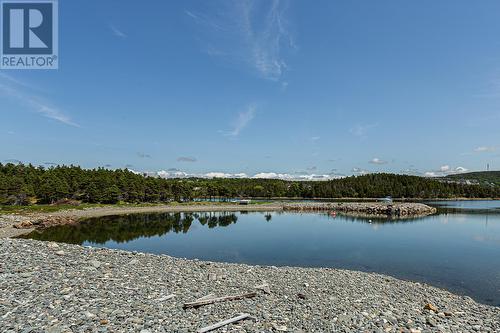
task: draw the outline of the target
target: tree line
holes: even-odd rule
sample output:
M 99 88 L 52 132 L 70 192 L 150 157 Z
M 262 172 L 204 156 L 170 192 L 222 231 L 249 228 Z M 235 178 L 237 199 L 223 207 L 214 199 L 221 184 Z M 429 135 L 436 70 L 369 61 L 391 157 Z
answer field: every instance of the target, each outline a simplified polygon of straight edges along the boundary
M 124 169 L 111 170 L 102 168 L 92 169 L 84 169 L 78 166 L 59 166 L 47 168 L 21 164 L 0 164 L 0 204 L 8 205 L 51 204 L 66 199 L 76 200 L 87 203 L 102 203 L 111 204 L 120 202 L 135 203 L 152 203 L 176 201 L 190 201 L 194 199 L 204 199 L 257 198 L 287 197 L 304 198 L 374 198 L 390 196 L 397 198 L 451 198 L 456 197 L 475 198 L 500 197 L 500 186 L 471 185 L 415 176 L 380 173 L 349 177 L 327 181 L 290 181 L 270 179 L 227 179 L 217 178 L 211 179 L 197 178 L 175 179 L 164 179 L 156 177 L 149 177 Z

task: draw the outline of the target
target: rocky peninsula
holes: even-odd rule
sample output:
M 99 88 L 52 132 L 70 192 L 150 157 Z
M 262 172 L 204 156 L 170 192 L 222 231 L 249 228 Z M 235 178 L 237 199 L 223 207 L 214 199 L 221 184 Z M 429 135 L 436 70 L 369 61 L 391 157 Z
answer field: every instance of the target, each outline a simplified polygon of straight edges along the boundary
M 368 202 L 340 202 L 338 203 L 307 203 L 285 204 L 282 208 L 287 211 L 297 211 L 310 212 L 325 211 L 343 214 L 352 216 L 369 217 L 381 217 L 400 218 L 424 216 L 436 213 L 436 208 L 420 203 L 390 203 Z

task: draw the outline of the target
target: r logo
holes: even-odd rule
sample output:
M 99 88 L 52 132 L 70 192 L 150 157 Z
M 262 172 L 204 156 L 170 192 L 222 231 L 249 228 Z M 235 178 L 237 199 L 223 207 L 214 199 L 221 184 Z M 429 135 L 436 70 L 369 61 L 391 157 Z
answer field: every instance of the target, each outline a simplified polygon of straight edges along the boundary
M 3 54 L 52 54 L 52 3 L 3 3 Z

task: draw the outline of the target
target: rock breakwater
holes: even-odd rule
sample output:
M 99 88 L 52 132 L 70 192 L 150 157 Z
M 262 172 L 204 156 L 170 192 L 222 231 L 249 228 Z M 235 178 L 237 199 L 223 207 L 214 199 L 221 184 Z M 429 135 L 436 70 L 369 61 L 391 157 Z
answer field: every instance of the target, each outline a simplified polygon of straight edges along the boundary
M 344 203 L 340 202 L 338 203 L 302 203 L 286 204 L 283 206 L 283 210 L 288 211 L 301 211 L 305 212 L 322 211 L 326 211 L 351 215 L 361 216 L 400 217 L 413 217 L 430 215 L 436 212 L 436 208 L 431 207 L 420 203 L 395 203 L 389 204 L 385 203 L 363 202 L 354 202 Z

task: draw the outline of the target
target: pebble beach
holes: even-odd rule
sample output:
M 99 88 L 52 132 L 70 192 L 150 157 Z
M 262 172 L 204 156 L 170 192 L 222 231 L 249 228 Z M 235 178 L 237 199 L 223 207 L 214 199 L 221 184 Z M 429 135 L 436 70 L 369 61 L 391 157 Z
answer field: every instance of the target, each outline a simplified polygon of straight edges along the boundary
M 3 332 L 207 332 L 216 323 L 222 324 L 215 332 L 470 332 L 500 332 L 500 308 L 477 303 L 468 297 L 461 296 L 424 284 L 400 280 L 383 275 L 344 270 L 254 266 L 208 262 L 117 250 L 92 248 L 58 243 L 6 238 L 0 240 L 0 326 Z M 207 299 L 209 303 L 191 308 L 185 304 Z M 244 318 L 229 324 L 223 324 L 232 318 Z

